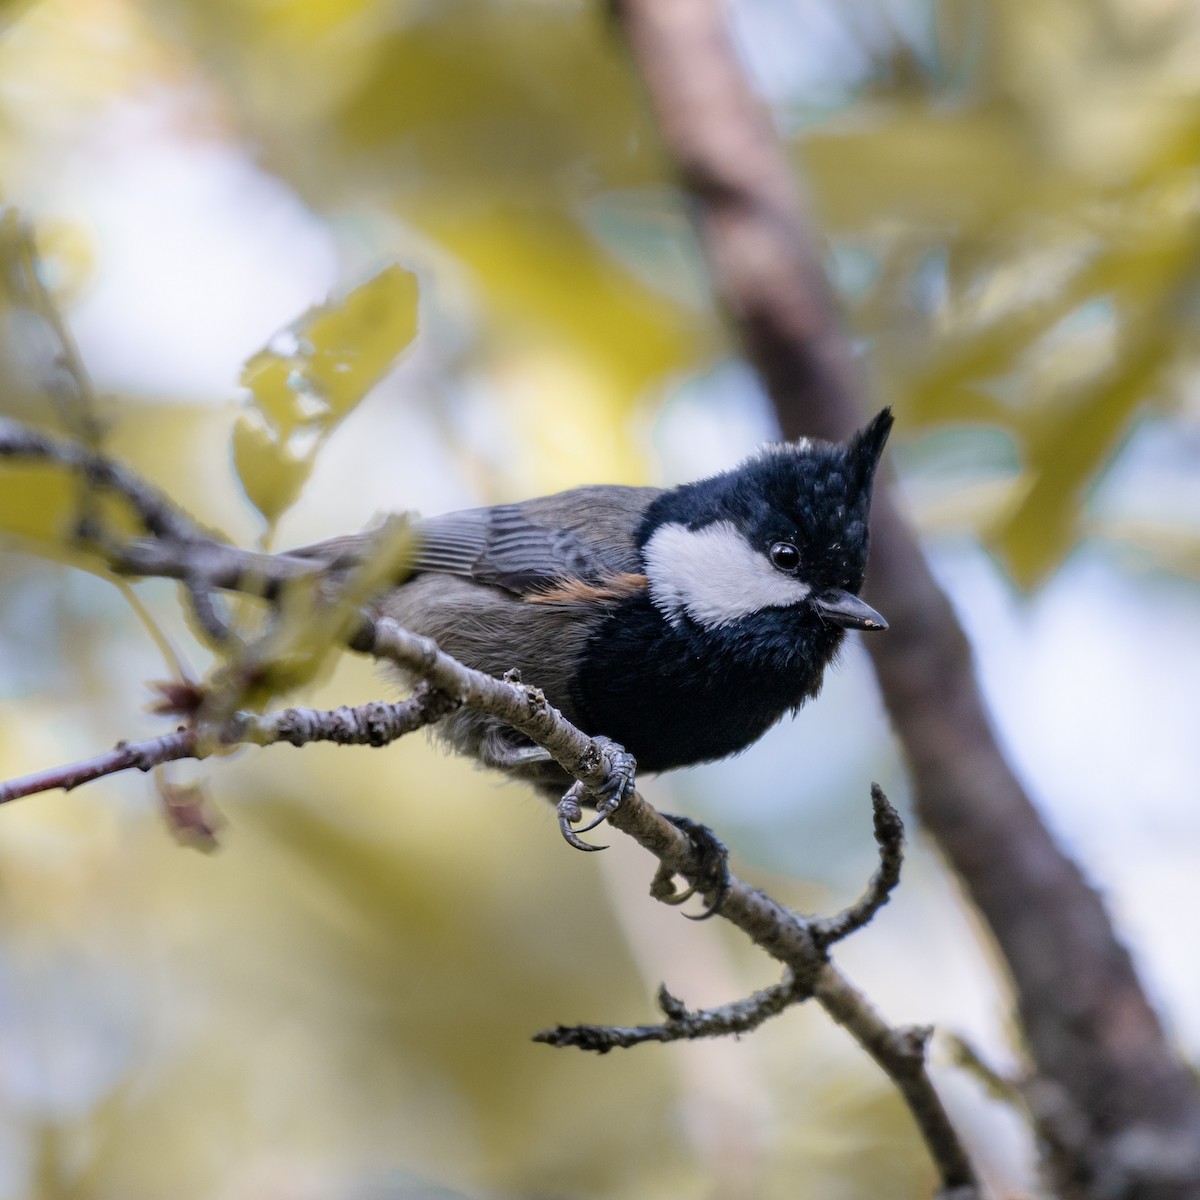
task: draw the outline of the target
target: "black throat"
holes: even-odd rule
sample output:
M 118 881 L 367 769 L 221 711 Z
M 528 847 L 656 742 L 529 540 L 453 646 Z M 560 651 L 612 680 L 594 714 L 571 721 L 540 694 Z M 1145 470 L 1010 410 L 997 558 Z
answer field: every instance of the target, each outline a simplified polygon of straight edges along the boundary
M 843 641 L 844 630 L 824 623 L 809 607 L 764 610 L 718 629 L 703 628 L 685 616 L 677 623 L 668 622 L 644 594 L 624 601 L 592 632 L 571 697 L 586 732 L 613 738 L 633 754 L 642 770 L 656 772 L 725 757 L 749 746 L 784 715 L 819 692 L 823 672 Z

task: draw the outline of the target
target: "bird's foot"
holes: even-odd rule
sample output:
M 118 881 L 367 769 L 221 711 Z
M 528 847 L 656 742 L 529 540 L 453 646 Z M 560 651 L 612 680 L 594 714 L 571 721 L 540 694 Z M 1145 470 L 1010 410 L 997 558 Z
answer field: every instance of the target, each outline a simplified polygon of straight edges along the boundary
M 611 739 L 601 736 L 594 739 L 602 748 L 608 768 L 608 776 L 604 784 L 593 793 L 580 782 L 574 783 L 558 803 L 556 810 L 562 837 L 574 848 L 589 852 L 607 848 L 582 841 L 580 835 L 596 828 L 612 815 L 635 786 L 636 759 Z M 590 796 L 594 797 L 596 816 L 591 822 L 579 829 L 572 828 L 583 818 L 583 801 Z
M 728 865 L 728 849 L 707 826 L 683 816 L 663 814 L 673 825 L 686 835 L 698 857 L 699 867 L 688 888 L 676 892 L 673 873 L 664 869 L 656 876 L 651 888 L 652 895 L 663 903 L 681 905 L 696 894 L 714 895 L 714 901 L 699 915 L 684 914 L 690 920 L 706 920 L 718 912 L 729 890 L 731 878 Z

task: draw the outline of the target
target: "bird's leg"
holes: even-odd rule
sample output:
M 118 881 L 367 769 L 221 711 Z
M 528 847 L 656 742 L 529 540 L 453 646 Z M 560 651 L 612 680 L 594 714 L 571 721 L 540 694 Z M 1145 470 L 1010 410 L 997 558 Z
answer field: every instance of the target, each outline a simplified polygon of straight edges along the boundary
M 699 870 L 691 884 L 684 891 L 675 891 L 673 875 L 669 870 L 661 869 L 651 885 L 651 894 L 661 902 L 672 905 L 681 905 L 697 893 L 715 893 L 714 902 L 699 915 L 683 914 L 693 920 L 705 920 L 718 912 L 729 889 L 728 849 L 707 826 L 682 816 L 663 814 L 666 819 L 687 836 L 699 859 Z
M 606 848 L 584 842 L 579 835 L 595 828 L 608 819 L 634 787 L 636 764 L 634 757 L 609 738 L 598 736 L 593 740 L 602 747 L 608 768 L 608 776 L 604 784 L 593 793 L 580 782 L 574 783 L 556 806 L 561 834 L 569 844 L 580 850 L 593 851 Z M 584 799 L 593 796 L 597 816 L 589 823 L 576 831 L 572 826 L 582 819 Z
M 618 744 L 606 737 L 599 736 L 594 739 L 601 748 L 608 771 L 607 780 L 594 792 L 577 781 L 558 802 L 556 809 L 562 835 L 569 844 L 580 850 L 591 851 L 605 848 L 584 842 L 579 835 L 595 828 L 605 821 L 634 787 L 636 760 Z M 543 747 L 527 742 L 508 726 L 498 725 L 489 729 L 478 745 L 477 758 L 489 767 L 520 772 L 521 768 L 552 762 L 552 755 Z M 597 816 L 579 830 L 571 828 L 582 820 L 585 803 L 594 806 Z

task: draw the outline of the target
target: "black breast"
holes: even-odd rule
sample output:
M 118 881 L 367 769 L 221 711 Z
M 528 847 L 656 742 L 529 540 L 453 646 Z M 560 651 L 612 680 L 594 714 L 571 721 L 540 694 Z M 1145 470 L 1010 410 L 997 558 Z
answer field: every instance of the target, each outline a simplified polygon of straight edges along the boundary
M 591 634 L 573 690 L 575 706 L 588 733 L 608 735 L 636 756 L 640 770 L 655 772 L 729 756 L 753 743 L 784 714 L 819 692 L 823 671 L 842 641 L 843 632 L 822 622 L 808 609 L 764 611 L 717 631 L 705 630 L 685 619 L 678 627 L 667 622 L 644 595 L 625 601 Z

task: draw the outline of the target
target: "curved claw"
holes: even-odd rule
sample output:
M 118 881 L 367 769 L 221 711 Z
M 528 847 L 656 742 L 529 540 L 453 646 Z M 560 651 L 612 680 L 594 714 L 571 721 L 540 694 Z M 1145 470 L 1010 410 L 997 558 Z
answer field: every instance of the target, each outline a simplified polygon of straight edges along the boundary
M 724 892 L 722 892 L 714 903 L 699 914 L 694 914 L 686 913 L 682 914 L 685 918 L 694 921 L 702 921 L 707 920 L 718 914 L 724 899 Z
M 698 892 L 698 888 L 694 883 L 682 891 L 673 894 L 669 896 L 659 897 L 660 902 L 672 906 L 678 906 L 683 904 Z
M 565 818 L 559 817 L 559 823 L 560 831 L 565 841 L 572 847 L 585 852 L 593 852 L 607 849 L 607 846 L 586 843 L 572 829 Z
M 707 920 L 719 912 L 729 890 L 730 876 L 728 865 L 728 850 L 708 827 L 684 817 L 664 814 L 670 822 L 687 835 L 692 844 L 700 852 L 702 872 L 684 892 L 665 901 L 673 905 L 681 904 L 699 892 L 713 892 L 715 896 L 714 902 L 699 914 L 682 914 L 689 919 L 695 921 Z
M 684 890 L 667 897 L 661 896 L 657 897 L 662 903 L 672 906 L 681 906 L 694 896 L 700 893 L 702 889 L 697 884 L 691 884 Z M 718 896 L 714 903 L 699 914 L 686 913 L 682 914 L 686 919 L 697 921 L 707 920 L 719 912 L 724 897 L 725 889 L 718 884 Z
M 579 829 L 574 831 L 578 834 L 584 834 L 596 828 L 606 821 L 617 806 L 615 804 L 610 807 L 598 806 L 596 817 L 586 825 Z
M 572 825 L 582 819 L 583 813 L 579 798 L 583 793 L 582 785 L 578 784 L 573 785 L 557 804 L 556 809 L 561 835 L 568 844 L 581 851 L 592 852 L 608 848 L 603 846 L 586 843 L 578 836 L 578 832 L 586 832 L 599 824 L 603 816 L 585 826 L 583 830 L 577 831 L 573 829 Z
M 599 791 L 593 794 L 598 796 L 595 818 L 578 830 L 571 827 L 582 819 L 582 798 L 589 793 L 582 783 L 574 783 L 557 805 L 557 809 L 560 831 L 565 841 L 576 849 L 589 852 L 608 848 L 586 843 L 578 836 L 596 828 L 608 819 L 634 787 L 636 760 L 619 745 L 604 737 L 596 737 L 596 742 L 600 743 L 608 753 L 607 758 L 609 772 L 607 781 Z

